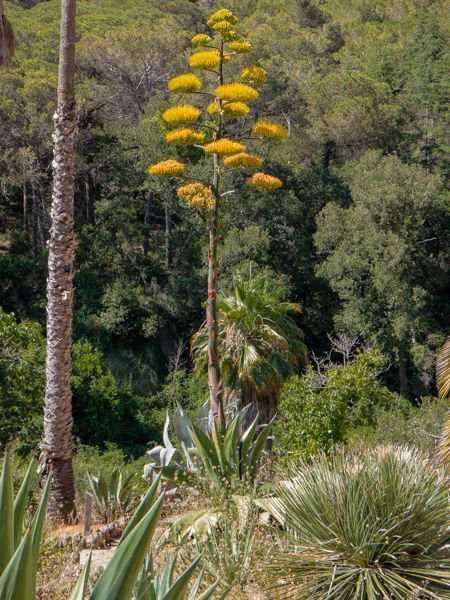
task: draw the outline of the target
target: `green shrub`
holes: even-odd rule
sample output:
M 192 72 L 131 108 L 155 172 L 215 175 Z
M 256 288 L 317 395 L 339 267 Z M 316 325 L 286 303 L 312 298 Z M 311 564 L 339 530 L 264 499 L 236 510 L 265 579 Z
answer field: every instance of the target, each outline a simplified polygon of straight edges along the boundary
M 349 441 L 352 446 L 365 445 L 378 445 L 401 444 L 418 448 L 429 456 L 435 458 L 440 435 L 448 412 L 448 399 L 440 399 L 428 397 L 421 400 L 421 404 L 415 407 L 406 401 L 400 399 L 388 409 L 380 411 L 375 427 L 369 431 L 358 429 L 353 433 Z
M 40 437 L 42 426 L 42 405 L 45 380 L 44 376 L 45 362 L 45 340 L 39 325 L 30 321 L 18 322 L 13 314 L 8 314 L 0 309 L 0 447 L 19 437 L 20 441 L 18 450 L 24 454 L 35 448 Z
M 316 376 L 311 367 L 304 376 L 294 376 L 287 381 L 282 390 L 279 403 L 280 417 L 275 429 L 276 448 L 283 452 L 283 461 L 288 462 L 304 456 L 310 456 L 321 450 L 327 452 L 344 439 L 347 414 L 347 405 L 341 397 L 326 394 L 315 389 Z
M 447 545 L 449 519 L 448 488 L 444 472 L 433 469 L 420 452 L 403 447 L 391 448 L 385 447 L 354 455 L 340 453 L 328 459 L 323 453 L 311 462 L 304 461 L 299 464 L 294 477 L 280 486 L 271 507 L 276 518 L 284 524 L 286 534 L 285 547 L 271 560 L 270 568 L 278 590 L 278 598 L 295 598 L 307 600 L 321 600 L 325 598 L 336 600 L 388 598 L 392 600 L 411 600 L 416 597 L 425 600 L 450 598 L 450 560 Z
M 72 379 L 73 397 L 74 433 L 81 443 L 87 443 L 104 448 L 107 442 L 121 445 L 129 451 L 139 453 L 146 441 L 146 429 L 137 421 L 138 404 L 128 386 L 119 383 L 106 365 L 102 353 L 94 348 L 88 340 L 80 340 L 73 345 L 73 375 Z
M 18 322 L 13 314 L 7 314 L 0 308 L 0 447 L 15 440 L 18 453 L 25 454 L 36 450 L 42 433 L 46 343 L 41 327 L 36 323 L 29 321 Z M 73 376 L 72 380 L 73 394 L 74 432 L 79 441 L 104 447 L 106 442 L 113 442 L 121 445 L 131 452 L 141 453 L 149 435 L 149 429 L 137 421 L 138 403 L 127 386 L 119 384 L 105 363 L 103 355 L 86 340 L 80 340 L 73 345 Z
M 376 349 L 359 353 L 353 361 L 345 365 L 330 368 L 323 374 L 324 380 L 320 379 L 310 366 L 303 376 L 296 376 L 288 380 L 282 390 L 280 401 L 280 418 L 276 430 L 277 447 L 282 453 L 284 462 L 313 455 L 320 450 L 328 452 L 339 443 L 346 441 L 356 427 L 373 428 L 380 411 L 398 404 L 398 397 L 377 381 L 377 375 L 383 364 L 383 358 Z

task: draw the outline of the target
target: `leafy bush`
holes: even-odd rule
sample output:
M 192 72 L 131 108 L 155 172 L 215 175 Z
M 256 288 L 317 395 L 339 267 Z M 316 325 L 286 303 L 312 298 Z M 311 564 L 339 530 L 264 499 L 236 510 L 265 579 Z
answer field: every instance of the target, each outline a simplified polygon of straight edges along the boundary
M 88 340 L 80 340 L 73 345 L 73 375 L 72 379 L 74 424 L 74 433 L 82 443 L 87 443 L 104 448 L 107 442 L 112 442 L 125 447 L 130 451 L 139 451 L 134 446 L 145 443 L 145 430 L 137 420 L 138 406 L 128 386 L 119 383 L 106 365 L 102 353 L 94 348 Z
M 8 314 L 0 309 L 0 447 L 13 440 L 17 440 L 17 450 L 25 454 L 36 449 L 42 430 L 43 403 L 45 384 L 45 358 L 46 346 L 41 327 L 36 323 L 29 321 L 18 322 L 13 314 Z M 148 429 L 137 421 L 138 406 L 127 386 L 119 384 L 105 363 L 102 353 L 97 350 L 86 339 L 75 343 L 73 347 L 73 390 L 74 432 L 80 441 L 105 447 L 106 442 L 117 442 L 131 451 L 140 450 L 148 438 Z
M 377 381 L 377 375 L 383 363 L 381 355 L 375 349 L 360 353 L 352 362 L 346 365 L 330 367 L 320 379 L 310 366 L 303 376 L 296 376 L 288 380 L 282 390 L 280 401 L 280 419 L 276 431 L 277 446 L 282 452 L 284 462 L 313 455 L 320 450 L 328 452 L 337 444 L 345 441 L 355 427 L 373 427 L 380 411 L 398 403 L 398 397 Z
M 400 399 L 387 410 L 380 411 L 375 427 L 371 430 L 364 429 L 353 432 L 349 441 L 352 446 L 365 445 L 378 445 L 401 444 L 418 448 L 429 456 L 436 458 L 437 447 L 442 428 L 448 412 L 448 399 L 424 398 L 419 406 L 414 406 L 406 401 Z
M 18 323 L 14 315 L 5 313 L 0 308 L 0 446 L 20 437 L 20 450 L 25 453 L 35 447 L 40 437 L 42 426 L 42 405 L 44 385 L 45 349 L 45 340 L 39 325 L 30 321 Z
M 283 454 L 283 461 L 288 462 L 304 456 L 310 456 L 321 450 L 327 452 L 344 439 L 347 414 L 347 406 L 343 398 L 319 392 L 314 386 L 315 374 L 310 367 L 304 375 L 291 377 L 283 387 L 280 399 L 280 417 L 275 430 L 275 436 L 277 447 Z
M 390 448 L 373 449 L 363 454 L 344 455 L 340 453 L 332 458 L 320 454 L 312 463 L 304 461 L 300 463 L 293 478 L 281 484 L 271 506 L 273 513 L 285 526 L 286 545 L 269 564 L 281 598 L 295 598 L 307 600 L 321 600 L 326 597 L 334 600 L 387 598 L 394 600 L 418 598 L 425 600 L 450 598 L 450 558 L 445 546 L 448 542 L 449 511 L 447 482 L 443 471 L 434 470 L 421 453 L 404 447 Z

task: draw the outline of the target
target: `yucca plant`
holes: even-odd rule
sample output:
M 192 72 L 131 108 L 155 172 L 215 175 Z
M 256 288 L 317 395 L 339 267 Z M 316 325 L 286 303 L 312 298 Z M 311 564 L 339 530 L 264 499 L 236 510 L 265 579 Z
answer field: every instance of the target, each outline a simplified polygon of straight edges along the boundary
M 449 541 L 449 514 L 448 491 L 443 472 L 434 470 L 418 451 L 404 448 L 374 449 L 361 456 L 339 454 L 334 457 L 319 456 L 311 464 L 301 463 L 295 476 L 280 486 L 271 507 L 275 517 L 285 525 L 286 545 L 271 561 L 269 566 L 272 582 L 278 598 L 295 598 L 301 600 L 414 600 L 443 600 L 450 597 L 450 558 L 445 546 Z
M 88 490 L 94 501 L 96 512 L 103 522 L 107 523 L 127 514 L 129 511 L 133 496 L 134 487 L 133 482 L 134 474 L 127 475 L 119 468 L 115 468 L 109 475 L 102 473 L 95 476 L 87 472 L 87 477 Z

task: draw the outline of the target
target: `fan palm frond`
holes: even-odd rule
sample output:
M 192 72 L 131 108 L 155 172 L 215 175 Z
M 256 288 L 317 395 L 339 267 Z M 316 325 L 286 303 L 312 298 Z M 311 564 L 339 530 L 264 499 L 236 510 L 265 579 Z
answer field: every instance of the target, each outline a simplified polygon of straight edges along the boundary
M 249 280 L 237 279 L 232 294 L 218 298 L 219 352 L 223 385 L 227 388 L 249 398 L 265 397 L 269 393 L 276 393 L 287 376 L 293 372 L 296 366 L 306 360 L 306 348 L 304 344 L 302 332 L 292 316 L 301 312 L 300 304 L 282 301 L 277 290 L 270 289 L 267 283 L 255 279 Z M 196 372 L 205 374 L 207 367 L 207 333 L 205 323 L 192 339 L 192 349 Z

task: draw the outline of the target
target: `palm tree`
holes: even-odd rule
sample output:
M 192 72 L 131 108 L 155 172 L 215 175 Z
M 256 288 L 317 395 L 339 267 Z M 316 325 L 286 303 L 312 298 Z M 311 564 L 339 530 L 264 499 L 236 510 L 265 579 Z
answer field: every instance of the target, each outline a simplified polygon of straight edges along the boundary
M 42 482 L 51 470 L 53 479 L 52 494 L 49 506 L 49 513 L 52 518 L 67 521 L 74 512 L 74 487 L 72 461 L 72 398 L 71 387 L 72 365 L 71 356 L 72 336 L 74 239 L 73 211 L 76 125 L 77 121 L 74 89 L 76 0 L 62 0 L 61 5 L 59 72 L 57 108 L 54 118 L 54 173 L 51 218 L 52 222 L 49 245 L 47 296 L 47 354 L 44 423 L 44 432 L 40 462 L 40 478 Z
M 5 14 L 4 7 L 4 1 L 0 0 L 0 67 L 8 65 L 13 57 L 15 52 L 15 38 L 13 30 Z
M 263 422 L 268 422 L 275 414 L 279 392 L 283 382 L 294 370 L 298 364 L 306 359 L 306 349 L 301 331 L 291 316 L 301 312 L 300 305 L 283 301 L 280 292 L 266 280 L 256 278 L 248 280 L 236 279 L 233 294 L 218 297 L 218 345 L 220 360 L 220 368 L 228 409 L 233 402 L 239 406 L 251 405 L 249 417 L 258 412 Z M 208 340 L 206 323 L 193 337 L 192 348 L 197 374 L 205 374 L 207 366 L 207 348 Z
M 448 337 L 437 358 L 437 384 L 440 398 L 444 398 L 448 396 L 450 392 L 450 337 Z M 450 466 L 450 413 L 448 416 L 442 432 L 440 444 L 440 454 L 442 462 L 446 465 Z

